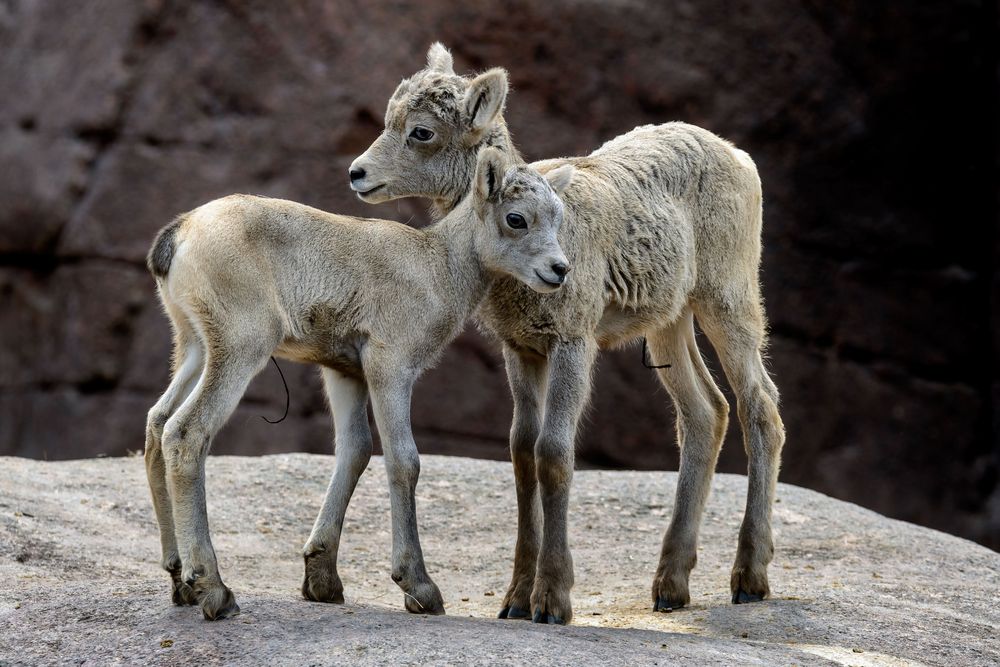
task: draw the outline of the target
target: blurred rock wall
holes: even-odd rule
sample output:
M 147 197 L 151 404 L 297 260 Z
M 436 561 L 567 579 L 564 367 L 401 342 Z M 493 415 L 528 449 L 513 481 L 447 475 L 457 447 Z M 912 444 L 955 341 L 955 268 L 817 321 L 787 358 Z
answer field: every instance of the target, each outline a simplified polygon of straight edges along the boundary
M 512 76 L 507 119 L 526 158 L 582 154 L 636 125 L 678 119 L 702 125 L 734 141 L 755 157 L 765 188 L 764 284 L 772 330 L 770 363 L 781 392 L 788 435 L 782 478 L 904 518 L 1000 546 L 996 405 L 1000 396 L 997 257 L 996 7 L 982 2 L 667 2 L 560 0 L 541 3 L 351 2 L 181 2 L 120 0 L 79 3 L 1 0 L 0 19 L 0 453 L 52 459 L 121 454 L 142 448 L 145 413 L 167 382 L 170 335 L 142 261 L 154 233 L 175 214 L 234 190 L 290 198 L 325 209 L 426 224 L 425 205 L 409 200 L 370 208 L 350 197 L 346 167 L 377 135 L 386 101 L 399 80 L 420 67 L 429 42 L 439 38 L 453 49 L 459 72 L 504 65 Z M 497 347 L 470 330 L 418 386 L 413 420 L 421 451 L 504 458 L 511 409 Z M 581 465 L 673 469 L 677 463 L 670 401 L 635 349 L 603 355 L 578 453 Z M 273 368 L 264 371 L 215 445 L 215 452 L 330 451 L 331 432 L 315 370 L 284 363 L 293 398 L 290 419 L 273 427 L 258 418 L 280 416 L 285 397 Z M 719 469 L 740 472 L 746 465 L 734 412 Z

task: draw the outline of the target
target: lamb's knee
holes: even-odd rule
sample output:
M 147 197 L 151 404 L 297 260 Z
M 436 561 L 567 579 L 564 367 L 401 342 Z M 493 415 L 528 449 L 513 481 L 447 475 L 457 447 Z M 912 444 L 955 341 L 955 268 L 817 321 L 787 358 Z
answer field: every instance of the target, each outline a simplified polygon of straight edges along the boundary
M 188 478 L 193 478 L 199 475 L 202 457 L 209 444 L 209 434 L 201 427 L 190 420 L 178 420 L 172 417 L 166 424 L 164 428 L 161 442 L 163 457 L 167 467 L 172 475 Z
M 525 451 L 533 453 L 539 430 L 537 422 L 534 420 L 516 420 L 512 425 L 510 433 L 510 444 L 512 452 L 520 453 Z
M 372 444 L 370 436 L 366 433 L 357 433 L 337 434 L 335 440 L 335 454 L 338 460 L 338 465 L 346 465 L 349 472 L 353 475 L 360 476 L 368 466 L 372 455 Z
M 729 403 L 722 392 L 714 382 L 710 382 L 706 388 L 707 399 L 710 406 L 714 413 L 716 420 L 728 420 L 730 408 Z
M 169 416 L 169 414 L 158 406 L 154 406 L 149 412 L 147 416 L 145 447 L 145 459 L 148 465 L 161 457 L 161 446 L 164 428 Z
M 535 446 L 538 435 L 537 425 L 525 423 L 515 423 L 512 427 L 510 435 L 510 448 L 513 466 L 519 470 L 530 470 L 534 468 Z
M 369 464 L 371 457 L 371 448 L 370 445 L 365 449 L 359 449 L 353 450 L 347 461 L 348 469 L 351 475 L 355 477 L 360 477 L 366 469 Z
M 692 428 L 696 426 L 702 429 L 707 429 L 711 435 L 718 435 L 720 430 L 724 432 L 725 426 L 728 421 L 729 407 L 724 397 L 716 391 L 706 395 L 699 393 L 690 400 L 677 405 L 679 416 L 684 421 L 687 428 Z
M 729 404 L 722 398 L 722 405 L 715 405 L 714 410 L 715 417 L 713 424 L 715 428 L 714 432 L 715 440 L 721 444 L 726 437 L 726 431 L 729 427 Z
M 535 462 L 536 474 L 538 482 L 544 490 L 549 491 L 561 490 L 569 486 L 573 475 L 572 442 L 566 442 L 560 439 L 548 438 L 543 436 L 537 442 L 535 448 Z
M 729 403 L 718 389 L 713 387 L 714 391 L 709 392 L 710 417 L 713 428 L 713 433 L 715 440 L 721 444 L 726 432 L 728 426 L 730 409 Z
M 170 416 L 169 412 L 161 407 L 157 404 L 147 412 L 146 433 L 148 439 L 151 435 L 157 442 L 162 439 L 163 430 Z
M 392 456 L 387 467 L 388 476 L 390 484 L 394 486 L 406 488 L 414 488 L 418 482 L 420 471 L 420 463 L 418 451 L 414 447 L 413 450 L 403 453 L 397 453 Z
M 773 386 L 769 388 L 766 384 L 762 384 L 753 390 L 747 398 L 741 402 L 739 407 L 741 420 L 745 426 L 759 437 L 749 439 L 748 444 L 751 448 L 757 446 L 763 447 L 766 453 L 773 456 L 779 455 L 785 440 L 785 429 L 778 410 L 777 393 Z

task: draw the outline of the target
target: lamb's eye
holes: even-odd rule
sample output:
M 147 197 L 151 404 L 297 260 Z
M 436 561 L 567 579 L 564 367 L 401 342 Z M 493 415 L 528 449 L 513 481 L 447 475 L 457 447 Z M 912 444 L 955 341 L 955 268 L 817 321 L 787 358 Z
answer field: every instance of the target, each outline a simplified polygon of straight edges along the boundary
M 418 141 L 425 142 L 430 140 L 434 136 L 434 132 L 426 128 L 417 126 L 411 131 L 410 136 Z
M 523 229 L 527 227 L 526 219 L 519 213 L 508 213 L 506 216 L 506 222 L 509 227 L 515 229 Z

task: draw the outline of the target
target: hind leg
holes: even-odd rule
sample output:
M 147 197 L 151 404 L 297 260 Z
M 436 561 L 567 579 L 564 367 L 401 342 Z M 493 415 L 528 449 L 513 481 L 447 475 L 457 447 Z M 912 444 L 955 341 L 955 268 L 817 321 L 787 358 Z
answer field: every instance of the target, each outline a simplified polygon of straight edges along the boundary
M 150 491 L 159 529 L 162 553 L 162 567 L 170 574 L 172 581 L 172 602 L 179 605 L 197 603 L 193 591 L 181 578 L 181 562 L 178 552 L 171 503 L 166 480 L 166 473 L 162 449 L 162 434 L 166 422 L 191 391 L 203 367 L 203 351 L 200 343 L 185 321 L 175 322 L 175 352 L 173 376 L 167 389 L 148 414 L 145 444 L 145 463 Z
M 337 571 L 337 558 L 345 514 L 359 478 L 366 468 L 371 457 L 372 441 L 367 414 L 368 391 L 364 381 L 343 375 L 335 370 L 323 368 L 323 378 L 335 425 L 335 469 L 326 494 L 322 508 L 303 551 L 305 562 L 305 573 L 302 589 L 303 596 L 312 601 L 344 603 L 343 586 Z
M 728 420 L 728 404 L 708 372 L 696 343 L 691 311 L 687 311 L 675 323 L 648 336 L 654 364 L 670 363 L 671 367 L 659 370 L 658 375 L 674 402 L 676 414 L 677 442 L 682 452 L 672 520 L 663 538 L 660 558 L 652 588 L 653 611 L 672 611 L 690 603 L 688 583 L 689 576 L 697 561 L 697 544 L 701 520 Z
M 728 379 L 737 399 L 737 408 L 748 458 L 748 493 L 744 518 L 740 530 L 737 554 L 731 577 L 732 603 L 742 603 L 762 600 L 770 595 L 767 568 L 773 556 L 771 516 L 785 432 L 778 410 L 778 391 L 763 364 L 761 352 L 766 340 L 764 319 L 755 282 L 744 289 L 732 291 L 746 297 L 738 302 L 702 304 L 696 310 L 698 319 L 719 355 Z
M 182 565 L 181 580 L 192 588 L 205 618 L 210 621 L 238 614 L 239 608 L 232 593 L 222 582 L 214 549 L 210 538 L 205 495 L 205 461 L 212 439 L 234 410 L 250 381 L 264 366 L 277 341 L 269 339 L 259 331 L 253 336 L 223 345 L 219 334 L 212 336 L 213 344 L 206 352 L 207 357 L 204 371 L 197 385 L 185 402 L 167 422 L 163 436 L 163 452 L 178 549 Z

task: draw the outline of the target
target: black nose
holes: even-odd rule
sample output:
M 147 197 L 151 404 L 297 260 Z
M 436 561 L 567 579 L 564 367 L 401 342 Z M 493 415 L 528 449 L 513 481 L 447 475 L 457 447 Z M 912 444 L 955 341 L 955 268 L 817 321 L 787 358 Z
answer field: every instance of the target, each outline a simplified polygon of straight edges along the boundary
M 366 170 L 358 168 L 360 169 L 350 169 L 349 172 L 350 180 L 353 182 L 362 179 L 366 176 Z
M 551 265 L 551 269 L 554 274 L 560 278 L 564 278 L 569 271 L 569 267 L 565 264 L 560 262 L 558 262 Z

